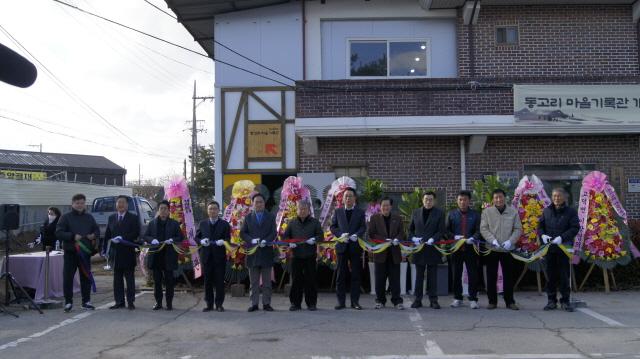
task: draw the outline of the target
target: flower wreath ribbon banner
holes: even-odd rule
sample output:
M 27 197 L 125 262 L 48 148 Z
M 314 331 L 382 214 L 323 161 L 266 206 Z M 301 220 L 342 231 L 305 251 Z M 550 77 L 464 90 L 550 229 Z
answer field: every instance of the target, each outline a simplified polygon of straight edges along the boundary
M 241 180 L 234 183 L 232 190 L 230 203 L 225 209 L 223 216 L 223 220 L 227 221 L 230 225 L 231 241 L 232 246 L 227 246 L 228 252 L 228 256 L 231 261 L 231 269 L 237 273 L 244 273 L 244 260 L 247 253 L 243 250 L 238 250 L 244 243 L 240 236 L 240 231 L 246 217 L 251 211 L 251 197 L 255 193 L 255 184 L 249 180 Z
M 330 219 L 333 212 L 333 209 L 342 207 L 342 195 L 345 189 L 349 187 L 355 189 L 356 185 L 355 181 L 349 177 L 344 176 L 335 180 L 332 184 L 328 192 L 324 202 L 322 206 L 320 215 L 319 220 L 323 228 L 329 227 L 329 224 L 324 222 Z M 337 205 L 332 206 L 335 199 Z
M 576 238 L 574 245 L 574 253 L 585 253 L 585 242 L 593 240 L 591 230 L 592 225 L 589 221 L 590 214 L 590 208 L 595 208 L 595 206 L 607 206 L 606 201 L 609 201 L 613 209 L 622 219 L 625 225 L 628 223 L 627 214 L 620 201 L 614 189 L 609 183 L 605 174 L 598 171 L 593 171 L 586 176 L 583 180 L 580 195 L 578 212 L 580 224 L 580 230 Z M 640 253 L 630 239 L 626 242 L 634 257 L 640 257 Z M 572 258 L 575 265 L 580 262 L 580 256 L 576 255 Z M 614 236 L 621 236 L 615 227 L 616 232 Z M 620 248 L 621 254 L 624 254 L 623 248 Z M 601 238 L 598 238 L 599 241 L 605 241 Z M 597 203 L 591 203 L 593 199 Z M 594 218 L 593 221 L 597 222 L 598 220 Z
M 172 218 L 179 221 L 187 243 L 182 244 L 185 247 L 196 247 L 194 217 L 193 218 L 192 204 L 187 183 L 183 177 L 178 177 L 171 180 L 165 187 L 165 199 L 169 200 L 172 205 L 175 204 L 179 213 L 171 213 Z M 202 270 L 198 253 L 192 253 L 191 256 L 194 274 L 194 278 L 199 278 L 202 274 Z

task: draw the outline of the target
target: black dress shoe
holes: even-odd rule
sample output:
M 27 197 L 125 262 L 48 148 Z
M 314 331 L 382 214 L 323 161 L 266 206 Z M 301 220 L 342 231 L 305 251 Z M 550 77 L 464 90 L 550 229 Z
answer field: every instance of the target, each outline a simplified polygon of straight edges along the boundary
M 125 308 L 125 305 L 123 304 L 117 304 L 110 306 L 109 309 L 112 310 L 118 309 Z
M 157 311 L 157 310 L 161 310 L 163 308 L 162 305 L 163 304 L 157 303 L 153 306 L 152 310 Z
M 437 301 L 434 301 L 430 303 L 430 307 L 434 309 L 441 309 L 441 307 Z
M 357 303 L 352 303 L 351 306 L 351 308 L 357 310 L 361 310 L 363 309 L 362 306 L 361 306 Z
M 574 312 L 575 308 L 569 303 L 561 303 L 561 308 L 566 311 L 569 312 Z
M 411 304 L 411 308 L 419 308 L 423 306 L 421 301 L 415 301 Z
M 263 310 L 266 311 L 271 312 L 275 310 L 271 307 L 271 306 L 267 304 L 268 305 L 263 305 Z
M 167 303 L 169 304 L 166 305 L 166 310 L 169 311 L 173 310 L 172 304 Z
M 546 306 L 543 309 L 543 310 L 548 311 L 557 309 L 557 304 L 554 302 L 548 302 Z
M 220 312 L 224 312 L 225 311 L 223 306 L 217 306 L 216 309 L 216 311 Z
M 204 308 L 203 308 L 202 312 L 208 312 L 213 311 L 213 307 L 208 306 Z
M 130 310 L 135 310 L 135 307 L 134 303 L 129 303 L 127 308 Z
M 316 305 L 310 305 L 309 307 L 308 305 L 308 310 L 311 311 L 316 311 L 317 309 Z
M 335 306 L 334 309 L 337 310 L 342 310 L 346 308 L 347 307 L 343 304 L 339 304 Z
M 296 305 L 291 305 L 289 309 L 289 311 L 297 311 L 301 310 L 301 307 Z
M 256 305 L 254 305 L 248 308 L 248 312 L 252 312 L 260 310 L 258 309 L 260 308 Z

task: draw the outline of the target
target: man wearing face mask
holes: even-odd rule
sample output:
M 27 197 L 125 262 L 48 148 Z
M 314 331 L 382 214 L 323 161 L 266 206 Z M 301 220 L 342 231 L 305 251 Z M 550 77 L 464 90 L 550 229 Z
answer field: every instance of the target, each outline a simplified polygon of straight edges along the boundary
M 126 279 L 126 297 L 129 311 L 135 309 L 135 268 L 137 264 L 136 247 L 133 246 L 139 244 L 140 229 L 138 215 L 128 212 L 128 203 L 129 197 L 121 195 L 116 198 L 116 212 L 109 217 L 107 227 L 105 233 L 105 240 L 111 241 L 114 259 L 113 282 L 115 304 L 108 309 L 119 309 L 125 307 L 125 291 L 124 282 Z M 125 240 L 135 245 L 128 244 L 123 243 Z
M 258 310 L 261 289 L 260 284 L 262 281 L 262 297 L 263 309 L 266 311 L 273 311 L 271 304 L 272 285 L 271 276 L 275 255 L 273 244 L 276 237 L 276 233 L 275 216 L 265 210 L 265 199 L 262 194 L 258 193 L 252 196 L 253 211 L 246 217 L 242 227 L 240 235 L 247 246 L 257 246 L 255 253 L 246 256 L 246 263 L 249 270 L 250 282 L 250 293 L 251 305 L 248 309 L 248 312 L 253 312 Z
M 391 289 L 391 302 L 396 309 L 403 310 L 403 300 L 400 294 L 400 265 L 402 258 L 400 246 L 400 242 L 405 240 L 404 224 L 402 218 L 398 215 L 392 212 L 393 200 L 388 197 L 384 197 L 380 202 L 381 213 L 375 214 L 371 217 L 368 228 L 368 236 L 370 240 L 381 240 L 391 244 L 388 248 L 382 252 L 373 254 L 373 258 L 375 274 L 376 309 L 380 309 L 386 305 L 386 283 L 388 278 Z
M 435 206 L 436 198 L 436 193 L 432 191 L 426 191 L 423 196 L 423 207 L 418 209 L 413 212 L 411 222 L 409 228 L 409 236 L 416 245 L 424 242 L 424 246 L 422 250 L 412 255 L 412 261 L 415 265 L 416 271 L 416 279 L 414 291 L 415 299 L 411 306 L 413 308 L 418 308 L 422 307 L 422 301 L 424 284 L 425 269 L 427 273 L 427 291 L 430 302 L 430 307 L 434 309 L 440 309 L 437 294 L 437 272 L 438 264 L 442 263 L 442 255 L 433 246 L 436 242 L 441 240 L 445 232 L 445 223 L 444 212 Z
M 149 268 L 153 271 L 154 289 L 154 296 L 156 303 L 152 309 L 159 310 L 163 309 L 162 300 L 163 298 L 162 287 L 163 280 L 165 285 L 166 310 L 173 310 L 172 303 L 174 295 L 174 287 L 175 285 L 174 272 L 178 267 L 178 256 L 172 244 L 182 242 L 183 236 L 179 222 L 169 218 L 170 212 L 170 203 L 164 199 L 158 205 L 158 212 L 157 217 L 150 222 L 143 238 L 146 243 L 152 245 L 149 255 Z
M 497 309 L 497 287 L 498 265 L 501 264 L 503 279 L 503 294 L 506 307 L 512 310 L 520 310 L 514 300 L 513 290 L 514 284 L 514 260 L 509 251 L 513 249 L 522 231 L 522 225 L 517 211 L 511 206 L 506 205 L 505 200 L 505 192 L 501 189 L 497 189 L 493 191 L 493 206 L 484 209 L 481 215 L 481 221 L 480 230 L 483 237 L 489 246 L 495 249 L 486 257 L 487 271 L 487 292 L 489 304 L 486 309 Z
M 334 236 L 346 239 L 346 243 L 337 242 L 335 249 L 337 256 L 337 264 L 336 291 L 338 303 L 335 307 L 336 310 L 341 310 L 345 308 L 346 294 L 346 280 L 349 270 L 349 265 L 351 268 L 351 275 L 350 292 L 351 308 L 358 310 L 363 310 L 359 303 L 361 274 L 362 270 L 362 248 L 359 246 L 358 239 L 363 237 L 366 229 L 365 212 L 356 206 L 356 194 L 354 188 L 346 188 L 343 192 L 343 201 L 344 207 L 336 209 L 331 222 L 330 230 Z
M 545 244 L 551 243 L 548 250 L 547 254 L 544 258 L 546 264 L 548 280 L 547 287 L 548 302 L 543 310 L 553 310 L 557 308 L 557 291 L 559 282 L 561 296 L 560 303 L 563 310 L 573 313 L 574 309 L 570 303 L 570 263 L 569 259 L 559 247 L 561 245 L 573 246 L 573 242 L 580 228 L 579 220 L 577 212 L 574 208 L 568 207 L 567 202 L 568 193 L 562 188 L 555 188 L 552 192 L 552 205 L 544 209 L 542 218 L 539 223 L 539 229 L 542 241 Z
M 199 250 L 203 268 L 205 289 L 205 298 L 206 306 L 202 312 L 208 312 L 213 310 L 215 305 L 215 310 L 219 312 L 224 312 L 223 304 L 225 295 L 224 288 L 224 280 L 226 268 L 226 250 L 225 243 L 230 241 L 230 224 L 219 217 L 220 207 L 218 202 L 212 200 L 207 207 L 208 219 L 201 221 L 196 236 L 196 241 L 202 246 Z M 214 286 L 215 288 L 215 298 L 214 295 Z
M 64 311 L 69 313 L 72 309 L 73 301 L 73 280 L 77 270 L 79 274 L 81 287 L 82 307 L 89 310 L 95 309 L 90 300 L 91 280 L 91 270 L 90 257 L 97 252 L 95 249 L 96 245 L 96 241 L 100 233 L 99 228 L 93 216 L 86 212 L 86 197 L 82 194 L 77 194 L 72 197 L 72 211 L 65 214 L 59 219 L 56 229 L 56 236 L 62 243 L 64 251 L 63 282 L 63 289 L 65 300 Z

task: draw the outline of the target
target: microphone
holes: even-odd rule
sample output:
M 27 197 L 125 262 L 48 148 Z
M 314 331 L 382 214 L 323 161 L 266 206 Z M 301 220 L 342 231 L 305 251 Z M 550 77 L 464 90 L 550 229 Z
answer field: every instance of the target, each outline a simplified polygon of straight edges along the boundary
M 37 68 L 28 60 L 4 45 L 0 43 L 0 81 L 19 87 L 24 88 L 31 86 L 35 82 L 37 75 Z

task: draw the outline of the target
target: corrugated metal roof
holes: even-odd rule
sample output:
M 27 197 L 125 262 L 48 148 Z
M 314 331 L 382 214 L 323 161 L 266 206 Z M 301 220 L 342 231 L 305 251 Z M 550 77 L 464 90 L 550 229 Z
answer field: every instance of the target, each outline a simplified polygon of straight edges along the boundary
M 226 0 L 165 0 L 168 6 L 176 15 L 179 21 L 207 53 L 210 57 L 214 57 L 214 17 L 221 14 L 252 9 L 291 2 L 293 0 L 238 0 L 234 1 Z
M 102 156 L 84 155 L 74 154 L 48 153 L 7 150 L 0 149 L 0 167 L 12 167 L 21 166 L 36 167 L 56 169 L 70 168 L 81 169 L 90 169 L 111 170 L 117 173 L 125 174 L 127 170 Z
M 597 5 L 616 5 L 625 4 L 629 5 L 635 2 L 637 0 L 481 0 L 480 2 L 481 6 L 491 6 L 504 5 L 508 6 L 519 5 Z M 430 9 L 446 9 L 457 8 L 462 7 L 467 0 L 431 0 Z M 422 0 L 425 2 L 430 2 Z

